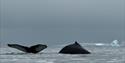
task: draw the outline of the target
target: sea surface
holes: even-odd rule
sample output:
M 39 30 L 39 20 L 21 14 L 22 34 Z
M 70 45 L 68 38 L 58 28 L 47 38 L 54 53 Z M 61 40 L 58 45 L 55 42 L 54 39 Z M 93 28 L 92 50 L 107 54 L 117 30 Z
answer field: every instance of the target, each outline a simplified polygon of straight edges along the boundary
M 37 54 L 30 54 L 22 52 L 13 48 L 5 47 L 7 48 L 0 48 L 0 63 L 125 63 L 125 46 L 113 46 L 97 45 L 91 45 L 93 44 L 89 45 L 81 44 L 83 47 L 91 52 L 91 54 L 71 54 L 73 55 L 69 54 L 61 54 L 57 53 L 62 49 L 60 48 L 63 48 L 65 44 L 63 45 L 57 45 L 49 47 L 46 49 Z

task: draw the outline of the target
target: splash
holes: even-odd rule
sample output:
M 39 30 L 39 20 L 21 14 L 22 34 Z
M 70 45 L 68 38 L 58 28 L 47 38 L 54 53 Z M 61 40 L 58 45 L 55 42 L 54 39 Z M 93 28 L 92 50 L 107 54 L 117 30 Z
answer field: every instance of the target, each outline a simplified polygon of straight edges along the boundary
M 118 40 L 114 40 L 111 44 L 111 46 L 120 46 L 120 45 Z

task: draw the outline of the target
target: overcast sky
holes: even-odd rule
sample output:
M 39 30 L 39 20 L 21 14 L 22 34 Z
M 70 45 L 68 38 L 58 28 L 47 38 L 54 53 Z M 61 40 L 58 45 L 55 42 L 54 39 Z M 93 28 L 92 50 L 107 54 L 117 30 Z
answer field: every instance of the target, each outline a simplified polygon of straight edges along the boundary
M 0 42 L 3 43 L 49 43 L 69 42 L 77 40 L 81 42 L 83 41 L 90 42 L 90 41 L 97 42 L 109 42 L 116 39 L 121 40 L 119 41 L 125 40 L 125 6 L 125 1 L 123 0 L 0 0 L 0 27 Z

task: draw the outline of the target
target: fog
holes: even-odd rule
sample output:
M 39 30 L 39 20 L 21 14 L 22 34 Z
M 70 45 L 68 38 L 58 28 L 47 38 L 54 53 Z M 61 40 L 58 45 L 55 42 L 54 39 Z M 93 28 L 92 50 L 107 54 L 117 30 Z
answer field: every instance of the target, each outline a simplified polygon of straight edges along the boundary
M 0 42 L 4 44 L 9 43 L 48 43 L 55 43 L 72 42 L 76 40 L 80 42 L 110 42 L 116 39 L 120 41 L 121 41 L 125 40 L 125 15 L 125 1 L 123 0 L 0 0 Z

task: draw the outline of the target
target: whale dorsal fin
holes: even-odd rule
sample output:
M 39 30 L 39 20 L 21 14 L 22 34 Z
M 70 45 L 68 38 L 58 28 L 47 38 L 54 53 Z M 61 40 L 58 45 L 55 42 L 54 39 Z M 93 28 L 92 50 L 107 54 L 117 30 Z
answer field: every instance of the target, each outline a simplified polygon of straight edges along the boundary
M 24 52 L 28 52 L 29 47 L 28 49 L 28 47 L 16 44 L 8 44 L 8 46 L 19 50 Z
M 76 41 L 75 40 L 75 44 L 79 45 L 80 44 Z

